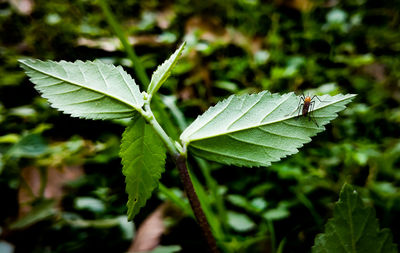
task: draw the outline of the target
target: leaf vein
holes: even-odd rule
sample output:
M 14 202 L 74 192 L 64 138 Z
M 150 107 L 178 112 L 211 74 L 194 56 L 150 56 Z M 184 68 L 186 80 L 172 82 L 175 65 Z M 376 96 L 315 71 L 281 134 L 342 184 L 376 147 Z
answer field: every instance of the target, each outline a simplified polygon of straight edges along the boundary
M 138 102 L 135 95 L 134 94 L 134 93 L 131 86 L 130 86 L 128 82 L 125 78 L 125 76 L 121 70 L 120 68 L 117 68 L 119 72 L 119 73 L 122 78 L 124 82 L 128 88 L 132 96 L 132 97 L 136 104 L 138 104 Z
M 286 135 L 275 133 L 273 132 L 268 130 L 261 127 L 258 128 L 262 131 L 270 134 L 273 135 L 280 137 L 288 138 L 291 139 L 295 139 L 303 141 L 308 141 L 311 139 L 302 138 L 295 136 L 297 137 L 293 136 Z
M 191 146 L 196 148 L 197 149 L 205 151 L 214 154 L 212 153 L 217 154 L 223 156 L 240 160 L 242 160 L 254 163 L 256 162 L 254 160 L 245 158 L 240 156 L 236 156 L 224 153 L 218 152 L 214 150 L 210 150 L 200 146 L 191 144 Z M 256 161 L 264 164 L 266 165 L 268 164 L 263 163 L 264 162 Z
M 290 97 L 289 94 L 288 96 L 287 94 L 285 99 L 281 99 L 281 100 L 278 105 L 274 106 L 276 107 L 274 108 L 266 115 L 264 117 L 259 123 L 259 125 L 262 124 L 263 121 L 274 111 L 283 103 L 287 101 Z
M 100 97 L 88 100 L 81 101 L 67 104 L 65 104 L 66 106 L 75 105 L 87 103 L 91 103 L 92 102 L 101 100 L 105 98 L 105 95 L 101 95 Z
M 260 102 L 262 97 L 260 97 L 255 103 L 248 108 L 245 112 L 241 112 L 241 113 L 237 119 L 236 119 L 227 126 L 226 129 L 230 129 L 232 125 L 242 118 L 245 115 Z M 245 102 L 244 99 L 240 102 L 242 102 L 241 108 L 244 102 Z
M 95 64 L 96 67 L 102 78 L 105 85 L 107 91 L 109 89 L 108 84 L 102 72 L 99 67 L 99 64 Z
M 272 146 L 268 146 L 261 144 L 245 140 L 244 140 L 232 135 L 233 134 L 230 134 L 226 135 L 233 139 L 238 141 L 241 142 L 254 145 L 256 146 L 260 146 L 265 148 L 269 148 L 273 149 L 278 150 L 289 152 L 293 152 L 294 151 L 287 150 L 280 148 Z
M 47 93 L 47 96 L 53 96 L 62 95 L 75 92 L 80 90 L 83 88 L 81 87 L 77 87 L 77 89 L 73 90 L 67 91 L 56 93 Z

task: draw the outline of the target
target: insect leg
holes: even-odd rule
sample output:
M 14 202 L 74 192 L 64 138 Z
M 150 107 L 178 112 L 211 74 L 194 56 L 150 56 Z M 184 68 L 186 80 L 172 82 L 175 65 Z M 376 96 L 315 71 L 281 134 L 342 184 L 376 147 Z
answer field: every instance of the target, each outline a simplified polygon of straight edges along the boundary
M 301 114 L 301 109 L 303 105 L 304 107 L 304 103 L 301 103 L 301 100 L 298 107 L 296 110 L 297 112 L 298 110 L 298 112 L 297 116 L 300 116 Z M 295 118 L 297 119 L 299 117 Z
M 299 104 L 298 105 L 296 111 L 299 111 L 300 113 L 300 109 L 302 105 L 304 105 L 304 95 L 302 96 L 300 96 Z M 303 104 L 301 103 L 302 101 L 303 103 Z M 299 117 L 299 112 L 298 115 Z
M 313 115 L 313 111 L 315 103 L 315 101 L 311 101 L 310 104 L 308 112 L 308 116 L 309 120 L 310 121 Z
M 314 110 L 315 102 L 316 101 L 311 101 L 310 104 L 310 108 L 309 112 L 312 112 Z
M 305 104 L 303 103 L 299 103 L 299 105 L 295 111 L 294 112 L 298 111 L 297 116 L 293 119 L 297 120 L 301 114 L 300 115 L 301 111 L 301 107 Z
M 315 119 L 314 115 L 314 111 L 315 101 L 312 101 L 310 104 L 309 116 L 309 120 L 311 120 L 315 123 L 318 128 L 319 126 Z
M 300 100 L 298 105 L 295 110 L 290 113 L 287 115 L 286 116 L 292 115 L 294 113 L 298 111 L 300 111 L 300 110 L 302 106 L 303 105 L 304 105 L 304 95 L 302 96 L 300 96 Z M 299 116 L 299 112 L 298 115 L 296 116 Z M 303 100 L 303 104 L 302 103 Z
M 304 106 L 305 101 L 305 97 L 303 93 L 301 97 L 300 95 L 300 99 L 299 104 L 296 110 L 297 112 L 298 110 L 298 115 L 296 116 L 299 116 L 301 111 L 302 110 L 300 110 L 302 106 Z M 304 103 L 301 103 L 302 102 Z
M 317 97 L 319 96 L 315 95 L 311 98 L 312 101 L 315 97 L 316 98 L 321 102 L 323 102 Z

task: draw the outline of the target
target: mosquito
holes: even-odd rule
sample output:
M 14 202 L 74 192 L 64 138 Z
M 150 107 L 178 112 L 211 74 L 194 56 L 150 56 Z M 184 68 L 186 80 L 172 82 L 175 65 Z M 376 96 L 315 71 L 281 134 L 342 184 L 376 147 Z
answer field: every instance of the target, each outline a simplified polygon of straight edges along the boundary
M 305 96 L 303 93 L 300 97 L 299 105 L 295 111 L 298 111 L 298 115 L 296 116 L 300 116 L 301 115 L 305 117 L 308 117 L 309 121 L 313 121 L 316 125 L 318 128 L 319 126 L 314 117 L 313 116 L 313 111 L 315 104 L 314 98 L 315 100 L 315 98 L 322 102 L 318 97 L 319 96 L 315 95 L 311 97 L 309 95 Z

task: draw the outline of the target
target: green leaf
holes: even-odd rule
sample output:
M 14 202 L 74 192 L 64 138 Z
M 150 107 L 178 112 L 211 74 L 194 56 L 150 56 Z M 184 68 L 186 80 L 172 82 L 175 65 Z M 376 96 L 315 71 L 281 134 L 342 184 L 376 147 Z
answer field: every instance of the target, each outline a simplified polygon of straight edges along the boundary
M 278 208 L 273 209 L 269 210 L 262 215 L 263 217 L 264 218 L 268 220 L 278 220 L 286 218 L 289 216 L 290 216 L 290 212 L 287 209 L 278 207 Z
M 51 199 L 46 199 L 35 205 L 31 211 L 21 218 L 14 222 L 15 223 L 10 224 L 9 228 L 13 230 L 16 229 L 23 229 L 28 227 L 39 222 L 50 218 L 57 214 L 57 211 L 55 207 L 55 201 Z
M 311 141 L 311 137 L 324 130 L 324 125 L 337 116 L 336 112 L 342 111 L 355 95 L 339 95 L 333 96 L 325 95 L 318 97 L 322 102 L 315 98 L 315 104 L 312 119 L 308 117 L 298 116 L 297 110 L 301 98 L 293 93 L 281 95 L 264 91 L 258 94 L 239 96 L 233 95 L 207 110 L 203 115 L 199 117 L 184 131 L 180 137 L 184 145 L 197 156 L 222 163 L 240 166 L 268 166 L 272 162 L 277 161 L 286 156 L 298 152 L 298 148 Z
M 120 155 L 122 159 L 123 169 L 123 173 L 125 176 L 126 188 L 129 198 L 127 205 L 128 209 L 128 219 L 132 220 L 134 216 L 138 213 L 140 208 L 144 206 L 147 200 L 151 195 L 154 189 L 158 186 L 158 182 L 164 169 L 166 153 L 166 149 L 164 144 L 152 127 L 146 123 L 143 117 L 136 117 L 133 121 L 126 129 L 123 134 L 122 139 Z
M 143 99 L 138 87 L 135 82 L 122 68 L 103 63 L 97 60 L 93 62 L 85 62 L 79 61 L 73 62 L 60 61 L 60 62 L 33 60 L 27 59 L 25 60 L 20 60 L 21 66 L 34 84 L 36 89 L 42 93 L 42 96 L 48 99 L 52 106 L 72 116 L 93 119 L 111 119 L 132 117 L 135 111 L 139 109 L 143 106 Z
M 256 225 L 249 217 L 244 214 L 233 212 L 228 212 L 228 222 L 231 227 L 235 230 L 239 232 L 245 232 L 250 230 L 254 228 Z
M 398 252 L 397 247 L 392 241 L 392 236 L 390 230 L 386 229 L 380 230 L 378 222 L 375 215 L 375 209 L 368 207 L 364 207 L 361 198 L 351 185 L 345 184 L 341 191 L 339 200 L 335 205 L 333 218 L 328 221 L 325 227 L 325 233 L 317 235 L 312 251 L 316 253 L 322 252 L 331 253 L 341 252 L 346 253 L 387 253 Z
M 159 246 L 156 248 L 148 252 L 151 253 L 171 253 L 178 252 L 182 249 L 181 248 L 179 245 L 172 245 L 168 246 Z
M 178 60 L 178 59 L 181 54 L 186 43 L 185 41 L 170 57 L 169 59 L 165 61 L 162 65 L 159 66 L 152 76 L 151 81 L 148 87 L 148 94 L 152 95 L 158 91 L 158 90 L 165 81 L 170 75 L 172 70 L 176 64 Z
M 31 158 L 35 158 L 45 154 L 48 152 L 48 146 L 46 142 L 42 136 L 38 134 L 28 134 L 24 136 L 17 142 L 17 143 L 13 145 L 7 153 L 7 155 L 14 157 L 20 158 L 22 157 Z
M 89 228 L 106 229 L 110 229 L 114 227 L 119 227 L 121 231 L 122 238 L 126 240 L 131 240 L 134 236 L 135 232 L 134 227 L 128 220 L 127 222 L 127 216 L 123 215 L 118 216 L 111 218 L 100 219 L 90 220 L 81 219 L 77 214 L 72 213 L 69 214 L 64 212 L 62 215 L 62 220 L 68 224 L 74 227 L 79 228 Z
M 105 211 L 107 209 L 106 208 L 104 204 L 101 200 L 95 198 L 89 197 L 78 197 L 74 199 L 74 205 L 76 209 L 81 210 L 88 210 L 95 213 L 101 213 Z

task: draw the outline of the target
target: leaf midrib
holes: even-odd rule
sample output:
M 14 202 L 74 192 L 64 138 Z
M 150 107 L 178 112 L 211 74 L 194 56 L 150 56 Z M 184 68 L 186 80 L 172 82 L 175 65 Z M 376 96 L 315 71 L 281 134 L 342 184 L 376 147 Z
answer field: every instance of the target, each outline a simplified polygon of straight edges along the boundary
M 110 94 L 91 88 L 69 80 L 67 80 L 54 74 L 47 73 L 46 71 L 36 68 L 25 61 L 19 61 L 23 64 L 29 68 L 40 73 L 44 75 L 49 76 L 55 79 L 57 79 L 63 82 L 73 85 L 83 88 L 87 89 L 96 93 L 103 94 L 101 95 L 107 96 L 114 99 L 131 107 L 136 110 L 140 109 L 129 102 L 124 100 L 124 99 L 116 97 Z M 86 78 L 84 74 L 81 70 L 81 68 L 79 68 L 86 82 Z M 129 85 L 127 85 L 128 87 L 129 89 Z
M 254 126 L 247 127 L 234 130 L 228 130 L 222 133 L 207 136 L 207 137 L 191 139 L 187 142 L 184 141 L 186 140 L 182 140 L 186 145 L 190 145 L 188 144 L 195 141 L 202 140 L 212 138 L 220 136 L 237 132 L 244 131 L 255 128 L 258 128 L 267 125 L 269 125 L 286 121 L 288 119 L 295 118 L 299 116 L 297 115 L 293 115 L 295 116 L 287 116 L 275 121 L 270 121 L 263 124 L 258 123 L 258 125 Z M 351 98 L 355 96 L 351 94 L 350 96 L 346 97 L 344 97 L 341 99 L 328 104 L 323 105 L 313 110 L 313 112 L 335 104 Z M 232 98 L 227 104 L 217 115 L 218 115 L 224 110 L 228 107 L 232 100 Z M 204 127 L 203 125 L 201 128 L 194 132 L 195 133 Z M 215 117 L 213 117 L 209 122 L 215 119 Z M 317 128 L 311 128 L 314 129 L 320 129 L 319 127 Z

